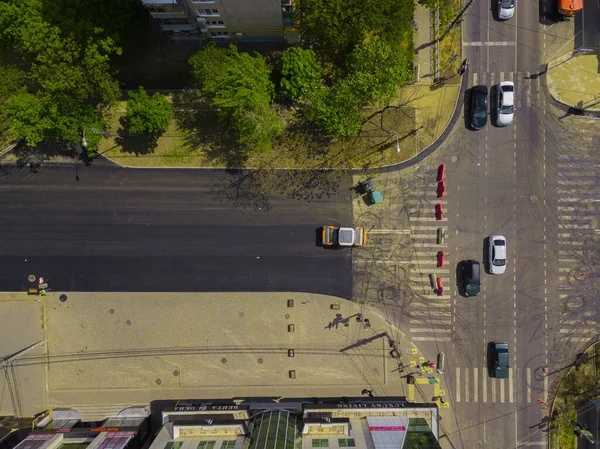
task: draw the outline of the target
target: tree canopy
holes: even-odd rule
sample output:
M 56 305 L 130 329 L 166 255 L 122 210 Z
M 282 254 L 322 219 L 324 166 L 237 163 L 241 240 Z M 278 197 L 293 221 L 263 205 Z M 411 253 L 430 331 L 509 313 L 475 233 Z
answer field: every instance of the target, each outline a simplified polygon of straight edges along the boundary
M 219 111 L 220 119 L 230 125 L 233 133 L 247 151 L 263 151 L 270 148 L 271 141 L 281 133 L 283 125 L 282 120 L 271 105 L 274 95 L 274 86 L 270 78 L 271 73 L 262 56 L 258 54 L 252 55 L 241 53 L 232 45 L 227 49 L 221 49 L 209 44 L 190 58 L 191 71 L 195 83 L 207 100 L 211 102 Z
M 334 136 L 347 139 L 358 134 L 364 122 L 364 117 L 361 111 L 361 106 L 358 98 L 352 87 L 348 82 L 341 81 L 330 89 L 322 89 L 313 97 L 311 105 L 307 108 L 306 115 L 307 119 L 317 125 L 323 133 Z
M 373 36 L 380 36 L 391 42 L 399 43 L 405 38 L 411 36 L 406 34 L 412 17 L 413 5 L 413 0 L 297 0 L 295 6 L 295 19 L 302 33 L 303 39 L 316 44 L 316 48 L 335 63 L 339 62 L 347 54 L 353 50 L 355 46 Z
M 278 83 L 278 89 L 279 95 L 283 98 L 294 101 L 306 99 L 318 89 L 320 81 L 323 75 L 323 71 L 313 50 L 311 49 L 302 49 L 298 47 L 291 47 L 281 54 L 276 70 L 276 76 Z
M 397 94 L 399 86 L 409 81 L 412 75 L 411 62 L 401 48 L 379 38 L 374 38 L 363 44 L 358 45 L 347 55 L 345 67 L 342 72 L 362 105 L 371 106 L 377 103 L 389 103 Z
M 166 98 L 158 92 L 150 97 L 140 85 L 138 92 L 130 92 L 127 104 L 127 112 L 126 119 L 128 130 L 133 133 L 149 135 L 154 138 L 158 137 L 162 133 L 167 131 L 173 116 L 173 112 L 170 104 Z
M 50 3 L 43 0 L 6 0 L 0 3 L 0 44 L 5 52 L 14 57 L 17 65 L 26 72 L 30 82 L 26 91 L 18 91 L 6 102 L 5 111 L 13 139 L 24 138 L 28 145 L 34 146 L 45 140 L 80 142 L 82 129 L 90 125 L 102 128 L 102 110 L 120 97 L 119 87 L 110 66 L 110 58 L 122 52 L 111 37 L 107 36 L 101 28 L 95 27 L 88 32 L 76 33 L 77 24 L 73 23 L 74 29 L 65 31 L 49 21 L 44 8 Z M 82 29 L 89 25 L 78 21 Z

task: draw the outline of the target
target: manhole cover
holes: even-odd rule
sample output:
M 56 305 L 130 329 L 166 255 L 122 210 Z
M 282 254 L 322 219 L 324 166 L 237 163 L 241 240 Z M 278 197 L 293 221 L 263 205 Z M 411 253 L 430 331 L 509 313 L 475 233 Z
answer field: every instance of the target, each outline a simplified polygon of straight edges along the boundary
M 289 314 L 285 314 L 285 318 L 288 319 L 290 318 L 290 315 Z
M 222 358 L 221 361 L 222 364 L 226 364 L 227 363 L 227 359 L 226 358 Z
M 162 384 L 162 380 L 160 379 L 156 379 L 155 383 L 158 385 L 161 385 Z
M 110 310 L 109 308 L 109 313 L 112 314 L 114 314 L 115 310 L 111 308 Z
M 263 364 L 263 360 L 262 358 L 258 358 L 257 360 L 258 364 Z
M 131 325 L 132 324 L 131 320 L 127 320 L 126 323 L 127 325 Z
M 176 371 L 173 371 L 173 375 L 177 377 L 178 375 L 179 377 L 180 372 L 178 370 L 174 370 Z
M 66 302 L 67 300 L 68 299 L 66 294 L 62 294 L 59 296 L 59 300 L 62 302 Z
M 28 281 L 31 282 L 35 282 L 36 280 L 36 276 L 34 274 L 30 274 L 28 277 Z

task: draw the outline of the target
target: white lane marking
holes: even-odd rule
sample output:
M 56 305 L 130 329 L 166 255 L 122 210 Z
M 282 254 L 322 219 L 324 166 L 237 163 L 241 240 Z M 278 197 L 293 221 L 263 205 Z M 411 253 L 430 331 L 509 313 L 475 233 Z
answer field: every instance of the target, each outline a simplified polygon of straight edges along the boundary
M 440 220 L 439 220 L 435 217 L 409 217 L 409 221 L 417 221 L 436 222 L 434 221 L 443 222 L 447 222 L 448 220 L 447 218 L 443 218 Z
M 486 370 L 484 369 L 482 369 L 482 402 L 487 402 L 487 383 Z
M 447 341 L 451 341 L 451 338 L 449 337 L 412 337 L 411 340 L 413 341 L 432 342 Z
M 479 393 L 478 384 L 479 379 L 478 374 L 478 368 L 474 367 L 473 381 L 474 385 L 474 391 L 473 400 L 474 402 L 478 402 Z
M 471 42 L 463 42 L 463 46 L 475 46 L 473 47 L 482 46 L 515 46 L 517 42 L 511 41 L 505 41 L 487 42 L 473 41 Z
M 500 402 L 503 403 L 505 402 L 505 380 L 503 379 L 499 381 L 500 383 Z
M 465 370 L 465 390 L 464 394 L 465 398 L 465 402 L 469 402 L 470 398 L 469 377 L 469 372 L 468 368 L 466 369 Z
M 527 403 L 531 403 L 531 368 L 527 368 L 526 371 L 526 386 L 527 384 L 526 393 L 526 397 Z
M 494 378 L 490 379 L 492 388 L 491 389 L 491 402 L 495 402 L 497 398 L 496 395 L 496 380 L 497 379 Z
M 509 385 L 509 392 L 508 390 L 509 400 L 508 398 L 509 403 L 514 403 L 514 399 L 513 380 L 515 375 L 513 373 L 513 368 L 509 368 L 509 379 L 508 377 Z
M 458 367 L 456 367 L 456 377 L 455 375 L 456 381 L 456 395 L 455 395 L 457 403 L 458 402 L 460 402 L 460 368 Z
M 371 229 L 367 232 L 370 234 L 411 234 L 412 231 L 409 229 L 396 230 L 388 229 L 390 230 L 384 229 Z

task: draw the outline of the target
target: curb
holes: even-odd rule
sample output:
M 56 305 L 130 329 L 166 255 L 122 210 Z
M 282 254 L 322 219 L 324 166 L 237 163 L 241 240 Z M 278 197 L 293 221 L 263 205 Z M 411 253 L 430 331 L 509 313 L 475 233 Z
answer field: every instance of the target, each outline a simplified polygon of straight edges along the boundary
M 467 68 L 466 72 L 462 75 L 459 93 L 456 100 L 455 109 L 452 117 L 439 137 L 426 148 L 417 155 L 408 160 L 397 164 L 381 167 L 378 169 L 380 173 L 388 173 L 393 171 L 405 169 L 413 166 L 422 161 L 436 150 L 446 139 L 459 119 L 468 82 L 467 83 L 469 68 Z M 352 170 L 353 173 L 359 172 L 359 170 Z
M 574 50 L 574 51 L 567 53 L 552 60 L 545 64 L 545 69 L 543 75 L 540 79 L 546 93 L 546 98 L 549 103 L 564 112 L 570 115 L 582 116 L 596 119 L 600 119 L 600 111 L 591 111 L 579 108 L 575 106 L 568 105 L 556 99 L 551 93 L 546 80 L 547 74 L 554 64 L 563 59 L 568 55 L 570 56 L 566 61 L 579 55 L 581 52 Z

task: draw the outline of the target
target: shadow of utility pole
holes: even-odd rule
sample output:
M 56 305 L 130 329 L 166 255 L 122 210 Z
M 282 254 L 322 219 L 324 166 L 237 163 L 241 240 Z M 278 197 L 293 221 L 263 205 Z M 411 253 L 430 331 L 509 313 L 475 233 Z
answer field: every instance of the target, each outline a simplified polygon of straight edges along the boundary
M 349 350 L 354 349 L 358 347 L 363 346 L 372 342 L 380 338 L 387 338 L 387 332 L 382 332 L 384 333 L 377 334 L 372 337 L 364 339 L 359 340 L 351 345 L 348 346 L 344 348 L 340 349 L 340 352 L 345 352 Z

